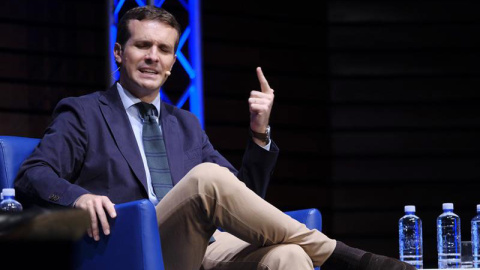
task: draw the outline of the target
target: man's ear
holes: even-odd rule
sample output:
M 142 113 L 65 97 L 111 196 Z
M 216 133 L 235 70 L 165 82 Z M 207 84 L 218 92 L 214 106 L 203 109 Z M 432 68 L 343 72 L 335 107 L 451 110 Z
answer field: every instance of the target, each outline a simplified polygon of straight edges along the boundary
M 114 51 L 115 62 L 119 65 L 121 64 L 122 60 L 122 56 L 123 52 L 120 44 L 117 41 L 114 46 Z

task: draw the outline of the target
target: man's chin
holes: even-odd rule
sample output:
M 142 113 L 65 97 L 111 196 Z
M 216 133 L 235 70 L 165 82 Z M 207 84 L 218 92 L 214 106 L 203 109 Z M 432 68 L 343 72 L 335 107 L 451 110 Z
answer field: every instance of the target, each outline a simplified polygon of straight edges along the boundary
M 143 82 L 136 85 L 139 85 L 137 86 L 143 89 L 144 91 L 151 92 L 159 91 L 161 84 L 157 82 Z

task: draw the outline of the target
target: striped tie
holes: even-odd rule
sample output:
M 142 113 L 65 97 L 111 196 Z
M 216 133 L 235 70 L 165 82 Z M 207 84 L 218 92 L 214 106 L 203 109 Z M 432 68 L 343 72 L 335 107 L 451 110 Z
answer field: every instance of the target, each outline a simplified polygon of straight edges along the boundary
M 143 145 L 148 167 L 150 172 L 152 185 L 155 193 L 159 201 L 171 190 L 173 186 L 167 158 L 165 145 L 163 137 L 156 119 L 157 110 L 155 106 L 151 104 L 142 102 L 135 104 L 138 107 L 143 124 L 143 130 L 142 134 L 143 141 Z

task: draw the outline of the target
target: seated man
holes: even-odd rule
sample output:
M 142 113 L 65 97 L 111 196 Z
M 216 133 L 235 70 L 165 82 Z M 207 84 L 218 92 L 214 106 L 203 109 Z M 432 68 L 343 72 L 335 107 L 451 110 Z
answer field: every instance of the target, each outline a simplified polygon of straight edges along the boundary
M 83 96 L 63 99 L 55 108 L 54 119 L 37 148 L 21 167 L 14 185 L 23 200 L 42 205 L 53 205 L 85 209 L 90 213 L 91 225 L 87 233 L 96 240 L 110 233 L 107 216 L 115 218 L 114 204 L 145 198 L 155 204 L 166 269 L 309 269 L 321 265 L 323 269 L 415 269 L 409 265 L 394 259 L 352 248 L 292 219 L 263 199 L 279 151 L 269 136 L 269 121 L 274 95 L 261 69 L 256 68 L 261 91 L 252 91 L 249 98 L 251 139 L 247 145 L 241 169 L 237 170 L 215 150 L 193 114 L 160 101 L 159 89 L 171 74 L 181 30 L 174 16 L 162 9 L 151 6 L 132 8 L 120 19 L 114 53 L 120 72 L 120 80 L 107 90 Z M 225 232 L 217 231 L 220 226 Z

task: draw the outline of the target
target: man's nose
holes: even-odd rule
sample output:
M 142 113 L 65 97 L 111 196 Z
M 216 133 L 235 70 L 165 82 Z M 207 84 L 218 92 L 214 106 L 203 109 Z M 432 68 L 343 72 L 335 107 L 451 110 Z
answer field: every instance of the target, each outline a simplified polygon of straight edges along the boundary
M 159 50 L 155 48 L 157 47 L 152 47 L 147 53 L 145 56 L 145 60 L 147 61 L 158 62 L 159 60 L 158 51 Z

